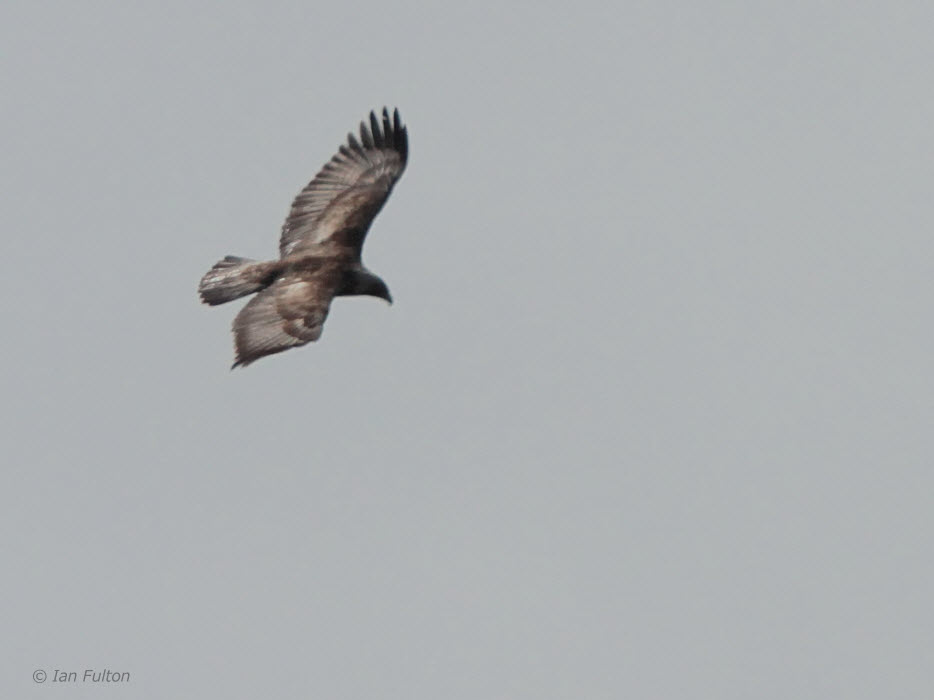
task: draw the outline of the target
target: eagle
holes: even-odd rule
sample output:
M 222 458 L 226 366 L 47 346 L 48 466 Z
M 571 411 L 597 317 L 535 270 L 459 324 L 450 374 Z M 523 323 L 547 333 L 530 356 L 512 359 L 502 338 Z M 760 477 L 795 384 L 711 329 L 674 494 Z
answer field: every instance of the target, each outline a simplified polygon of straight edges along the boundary
M 386 283 L 362 264 L 362 248 L 367 232 L 406 167 L 408 152 L 407 131 L 396 108 L 391 116 L 385 107 L 380 118 L 370 111 L 369 123 L 360 122 L 359 141 L 351 131 L 340 149 L 295 198 L 280 235 L 279 259 L 265 262 L 229 255 L 214 265 L 201 279 L 198 290 L 202 302 L 213 306 L 256 293 L 235 317 L 232 328 L 235 342 L 235 361 L 232 367 L 246 366 L 258 359 L 318 340 L 334 296 L 369 295 L 393 302 Z

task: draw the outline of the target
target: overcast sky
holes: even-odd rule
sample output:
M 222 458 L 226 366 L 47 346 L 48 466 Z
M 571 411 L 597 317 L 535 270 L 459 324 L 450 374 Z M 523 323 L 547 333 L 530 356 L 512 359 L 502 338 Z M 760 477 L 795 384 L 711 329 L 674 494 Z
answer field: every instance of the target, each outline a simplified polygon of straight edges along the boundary
M 926 2 L 354 2 L 13 2 L 0 8 L 0 135 L 3 479 L 0 491 L 0 695 L 11 698 L 299 698 L 432 700 L 929 698 L 934 696 L 934 415 L 932 233 L 934 9 Z M 396 304 L 365 298 L 336 300 L 320 341 L 232 372 L 231 322 L 242 302 L 209 309 L 197 301 L 197 280 L 223 254 L 273 258 L 287 206 L 362 117 L 382 105 L 398 106 L 410 130 L 410 165 L 366 241 L 365 263 L 388 282 Z M 80 681 L 85 669 L 127 671 L 131 679 L 110 690 Z M 50 688 L 55 669 L 79 673 L 69 689 Z

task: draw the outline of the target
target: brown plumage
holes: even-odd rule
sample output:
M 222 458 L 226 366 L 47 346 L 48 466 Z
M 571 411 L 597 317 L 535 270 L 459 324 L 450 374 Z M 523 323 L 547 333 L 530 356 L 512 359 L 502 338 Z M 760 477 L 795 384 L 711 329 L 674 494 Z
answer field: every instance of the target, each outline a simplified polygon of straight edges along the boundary
M 252 293 L 259 292 L 239 313 L 233 323 L 236 355 L 233 367 L 245 366 L 259 358 L 318 340 L 334 296 L 369 295 L 392 301 L 386 284 L 363 266 L 361 256 L 365 235 L 405 168 L 408 154 L 407 132 L 396 109 L 391 117 L 384 107 L 381 120 L 371 111 L 369 124 L 360 123 L 360 142 L 353 134 L 295 199 L 281 232 L 279 260 L 261 262 L 229 255 L 209 269 L 198 286 L 202 302 L 215 306 Z

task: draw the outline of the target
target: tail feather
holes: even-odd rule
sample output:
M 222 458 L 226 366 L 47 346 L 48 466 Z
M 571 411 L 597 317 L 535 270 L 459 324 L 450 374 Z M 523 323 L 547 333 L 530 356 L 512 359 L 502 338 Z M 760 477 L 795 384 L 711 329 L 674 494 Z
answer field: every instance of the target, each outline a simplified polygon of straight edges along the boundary
M 202 302 L 211 305 L 222 304 L 258 291 L 267 286 L 274 278 L 278 268 L 275 262 L 257 262 L 251 259 L 228 255 L 212 267 L 201 279 L 198 290 Z

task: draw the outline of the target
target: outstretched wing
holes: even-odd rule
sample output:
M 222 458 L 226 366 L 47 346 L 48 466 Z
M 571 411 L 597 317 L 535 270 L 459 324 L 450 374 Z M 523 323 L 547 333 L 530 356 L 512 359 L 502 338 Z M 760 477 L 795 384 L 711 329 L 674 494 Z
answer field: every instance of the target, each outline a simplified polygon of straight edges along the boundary
M 337 274 L 322 266 L 317 269 L 290 273 L 280 278 L 253 298 L 237 315 L 233 324 L 235 340 L 236 357 L 233 367 L 245 366 L 262 357 L 315 341 L 320 337 L 336 287 Z
M 388 110 L 383 108 L 381 124 L 374 111 L 370 113 L 370 125 L 361 122 L 359 143 L 352 133 L 348 135 L 348 140 L 295 199 L 283 228 L 280 240 L 280 253 L 283 258 L 302 248 L 311 247 L 326 240 L 335 233 L 352 229 L 359 235 L 353 237 L 360 251 L 367 228 L 383 205 L 406 165 L 408 149 L 406 128 L 402 125 L 398 110 L 394 110 L 391 120 Z

